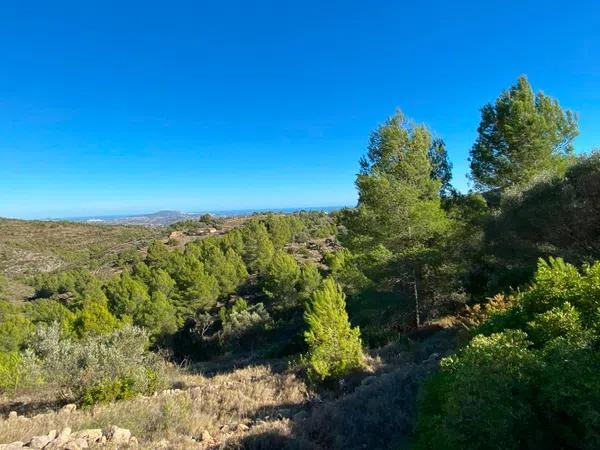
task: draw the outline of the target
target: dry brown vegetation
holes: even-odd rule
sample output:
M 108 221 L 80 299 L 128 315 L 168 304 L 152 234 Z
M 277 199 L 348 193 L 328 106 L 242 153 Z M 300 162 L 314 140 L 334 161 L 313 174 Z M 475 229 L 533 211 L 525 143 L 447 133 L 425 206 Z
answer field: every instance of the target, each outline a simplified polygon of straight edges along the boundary
M 52 412 L 29 414 L 30 418 L 0 420 L 0 442 L 27 441 L 33 436 L 67 426 L 74 431 L 93 428 L 107 429 L 111 424 L 129 429 L 139 441 L 142 448 L 161 448 L 184 449 L 198 448 L 255 449 L 326 449 L 403 448 L 410 436 L 415 417 L 416 397 L 419 383 L 436 364 L 442 354 L 449 352 L 447 336 L 441 338 L 433 337 L 412 348 L 406 344 L 391 344 L 368 356 L 368 367 L 363 371 L 351 374 L 335 385 L 317 388 L 305 380 L 297 369 L 288 369 L 283 361 L 234 369 L 222 365 L 222 374 L 214 365 L 171 369 L 168 373 L 168 384 L 173 388 L 154 396 L 142 397 L 69 413 L 61 412 L 57 405 Z M 440 351 L 432 357 L 430 352 Z M 38 390 L 36 400 L 41 399 Z M 3 409 L 6 418 L 6 402 Z M 201 370 L 205 375 L 194 373 Z M 26 396 L 19 400 L 26 402 Z

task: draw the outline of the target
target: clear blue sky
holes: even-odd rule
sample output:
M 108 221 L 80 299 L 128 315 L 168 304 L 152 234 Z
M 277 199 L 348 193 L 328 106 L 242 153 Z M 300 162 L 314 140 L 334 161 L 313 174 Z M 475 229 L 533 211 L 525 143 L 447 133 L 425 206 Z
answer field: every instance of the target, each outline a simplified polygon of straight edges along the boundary
M 467 159 L 479 119 L 479 108 L 525 72 L 534 86 L 559 99 L 563 105 L 580 113 L 581 135 L 575 144 L 582 153 L 600 144 L 600 1 L 501 1 L 242 1 L 42 1 L 8 0 L 0 3 L 0 217 L 52 217 L 177 209 L 190 211 L 328 205 L 354 205 L 356 198 L 353 182 L 371 130 L 399 107 L 418 122 L 425 122 L 447 142 L 458 188 L 467 189 Z

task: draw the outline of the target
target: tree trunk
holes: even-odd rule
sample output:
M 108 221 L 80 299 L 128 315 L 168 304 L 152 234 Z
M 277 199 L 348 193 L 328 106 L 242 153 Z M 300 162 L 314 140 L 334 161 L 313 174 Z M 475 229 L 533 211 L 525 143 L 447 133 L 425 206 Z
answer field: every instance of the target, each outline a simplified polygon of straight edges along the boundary
M 415 308 L 416 324 L 417 330 L 420 326 L 420 313 L 419 298 L 418 293 L 417 282 L 416 273 L 414 273 L 414 280 L 413 284 L 414 288 Z

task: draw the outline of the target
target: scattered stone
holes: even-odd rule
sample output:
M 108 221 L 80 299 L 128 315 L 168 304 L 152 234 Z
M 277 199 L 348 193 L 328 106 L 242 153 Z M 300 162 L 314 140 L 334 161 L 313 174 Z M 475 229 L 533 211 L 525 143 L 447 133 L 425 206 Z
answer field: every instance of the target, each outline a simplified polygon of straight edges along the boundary
M 85 439 L 89 443 L 95 443 L 100 442 L 101 438 L 103 437 L 103 433 L 101 429 L 86 429 L 73 433 L 72 436 L 73 439 Z
M 15 450 L 22 449 L 25 444 L 24 443 L 20 441 L 18 441 L 8 444 L 0 444 L 0 450 Z
M 10 411 L 8 415 L 8 420 L 12 420 L 17 419 L 18 415 L 19 414 L 15 411 Z
M 179 394 L 184 391 L 180 390 L 182 389 L 167 389 L 163 391 L 162 391 L 161 395 L 174 395 Z
M 76 410 L 77 408 L 76 404 L 67 404 L 61 408 L 60 413 L 69 414 L 70 414 Z
M 86 449 L 90 446 L 89 445 L 87 440 L 82 438 L 79 438 L 72 440 L 65 444 L 62 448 L 62 449 L 67 450 L 79 450 Z
M 137 439 L 137 438 L 132 436 L 129 441 L 129 446 L 132 447 L 136 447 L 140 444 L 139 443 Z
M 243 423 L 239 423 L 237 426 L 237 431 L 240 432 L 244 432 L 249 430 L 250 428 L 248 426 Z
M 71 429 L 68 427 L 64 427 L 58 434 L 43 450 L 53 450 L 62 448 L 66 444 L 71 440 Z M 52 432 L 56 433 L 56 431 L 52 429 L 51 434 Z
M 30 441 L 28 444 L 29 448 L 36 449 L 42 449 L 49 444 L 52 440 L 48 435 L 42 435 L 38 436 L 34 436 Z
M 131 432 L 127 429 L 120 428 L 114 425 L 109 428 L 107 434 L 106 432 L 108 442 L 117 445 L 121 445 L 128 444 L 131 437 Z

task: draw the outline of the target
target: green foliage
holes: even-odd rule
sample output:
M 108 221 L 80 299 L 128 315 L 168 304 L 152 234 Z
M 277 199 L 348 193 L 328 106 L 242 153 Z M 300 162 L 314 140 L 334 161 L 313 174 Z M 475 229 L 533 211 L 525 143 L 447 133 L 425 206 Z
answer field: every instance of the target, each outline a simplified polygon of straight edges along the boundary
M 36 289 L 36 297 L 47 298 L 59 295 L 68 294 L 74 295 L 79 298 L 83 296 L 88 286 L 95 281 L 93 276 L 87 271 L 83 269 L 74 269 L 55 273 L 42 273 L 35 276 L 33 280 L 33 284 Z
M 17 352 L 0 352 L 0 392 L 16 389 L 19 385 L 23 376 L 23 367 L 21 354 Z
M 138 308 L 149 301 L 149 295 L 146 285 L 142 282 L 132 277 L 128 271 L 123 271 L 120 276 L 115 278 L 109 282 L 105 289 L 111 311 L 119 318 L 126 316 L 133 317 L 136 313 Z
M 219 337 L 222 343 L 230 343 L 242 337 L 251 331 L 261 330 L 269 323 L 271 319 L 269 314 L 262 303 L 258 303 L 250 307 L 243 298 L 239 298 L 230 309 L 222 308 L 219 312 L 222 328 Z
M 455 356 L 443 360 L 440 372 L 429 381 L 421 406 L 418 429 L 419 441 L 417 448 L 429 449 L 442 447 L 450 449 L 472 448 L 479 449 L 596 448 L 600 434 L 600 383 L 597 376 L 600 366 L 600 337 L 597 320 L 600 307 L 599 284 L 600 262 L 582 268 L 581 273 L 560 258 L 540 261 L 532 285 L 518 296 L 508 309 L 502 308 L 492 311 L 488 321 L 478 328 L 479 334 Z
M 0 352 L 12 352 L 20 350 L 33 327 L 32 321 L 24 315 L 21 307 L 8 301 L 0 300 Z
M 70 334 L 73 330 L 73 324 L 78 314 L 69 309 L 58 301 L 50 299 L 39 299 L 35 301 L 27 303 L 24 312 L 25 316 L 29 318 L 34 325 L 43 324 L 50 325 L 56 322 L 60 325 L 61 331 L 65 334 Z
M 359 194 L 358 208 L 340 213 L 340 221 L 345 230 L 339 234 L 340 241 L 365 264 L 355 264 L 371 279 L 377 279 L 385 285 L 384 279 L 394 278 L 396 285 L 401 284 L 403 291 L 412 293 L 418 326 L 422 305 L 433 304 L 441 295 L 437 292 L 452 289 L 440 281 L 446 279 L 438 274 L 449 254 L 442 249 L 442 244 L 452 225 L 441 205 L 440 192 L 442 183 L 437 177 L 444 177 L 442 166 L 443 151 L 438 148 L 432 151 L 432 135 L 425 126 L 413 124 L 399 112 L 372 133 L 367 154 L 361 161 L 361 170 L 356 181 Z M 356 269 L 350 273 L 358 280 Z M 436 157 L 435 161 L 430 160 L 432 154 Z
M 6 289 L 8 285 L 8 282 L 4 274 L 0 273 L 0 299 L 3 299 L 3 296 Z
M 323 259 L 330 269 L 331 275 L 343 288 L 349 295 L 354 295 L 367 289 L 372 283 L 370 279 L 363 272 L 364 267 L 359 268 L 359 259 L 348 250 L 344 248 L 338 251 L 326 254 Z
M 244 244 L 244 250 L 243 257 L 250 272 L 262 272 L 268 267 L 275 252 L 275 249 L 264 224 L 256 220 L 251 220 L 246 223 L 242 229 L 242 236 Z
M 329 278 L 323 282 L 322 287 L 313 293 L 311 301 L 306 303 L 305 320 L 309 329 L 304 333 L 305 340 L 309 348 L 306 360 L 309 366 L 309 374 L 316 379 L 321 380 L 341 377 L 349 371 L 363 366 L 363 354 L 359 328 L 351 328 L 346 310 L 345 295 L 333 279 Z
M 427 395 L 420 408 L 420 419 L 417 429 L 419 440 L 418 449 L 432 449 L 443 448 L 451 450 L 468 448 L 473 450 L 494 449 L 508 449 L 535 448 L 536 442 L 526 443 L 529 437 L 535 439 L 536 418 L 531 403 L 531 390 L 535 386 L 534 375 L 539 368 L 540 361 L 529 347 L 526 334 L 518 330 L 510 330 L 504 333 L 487 336 L 477 336 L 465 349 L 455 356 L 444 360 L 439 375 L 435 375 L 426 387 Z
M 118 399 L 141 393 L 150 394 L 158 387 L 162 368 L 159 358 L 147 351 L 148 339 L 146 333 L 139 328 L 128 326 L 118 329 L 109 334 L 97 335 L 88 335 L 79 341 L 62 337 L 58 326 L 39 327 L 31 340 L 31 349 L 37 358 L 40 371 L 45 382 L 53 384 L 61 388 L 65 395 L 72 396 L 78 401 L 84 404 L 92 404 L 98 401 Z
M 235 252 L 240 255 L 244 255 L 245 253 L 244 237 L 240 229 L 235 229 L 228 232 L 220 241 L 220 243 L 224 252 L 231 249 Z
M 228 249 L 224 252 L 215 240 L 204 239 L 193 243 L 186 247 L 186 252 L 193 255 L 204 263 L 207 272 L 215 277 L 219 284 L 219 288 L 222 295 L 227 295 L 233 293 L 246 279 L 248 275 L 243 259 L 232 249 Z
M 491 295 L 500 290 L 506 291 L 509 286 L 515 288 L 528 282 L 535 270 L 537 258 L 559 255 L 569 262 L 579 264 L 600 259 L 600 240 L 596 225 L 600 220 L 600 204 L 597 200 L 600 189 L 600 154 L 595 153 L 589 156 L 582 157 L 568 169 L 564 177 L 554 176 L 541 177 L 525 187 L 511 189 L 502 196 L 498 212 L 486 221 L 482 265 L 473 268 L 481 273 L 476 282 L 485 289 L 485 295 Z
M 486 104 L 481 111 L 481 122 L 478 129 L 479 136 L 471 151 L 471 176 L 480 190 L 502 188 L 526 183 L 542 172 L 559 173 L 564 170 L 573 152 L 573 139 L 578 135 L 577 116 L 570 111 L 564 111 L 556 100 L 539 92 L 535 94 L 526 77 L 522 75 L 515 85 L 500 95 L 494 104 Z
M 262 220 L 269 234 L 271 241 L 276 249 L 280 249 L 292 240 L 292 230 L 288 218 L 283 216 L 278 216 L 270 213 L 266 218 Z
M 276 306 L 281 308 L 295 305 L 298 301 L 298 297 L 297 285 L 300 280 L 301 274 L 301 270 L 294 257 L 283 251 L 277 251 L 272 260 L 265 273 L 264 286 L 264 292 L 274 301 Z
M 449 160 L 444 141 L 438 138 L 432 140 L 432 143 L 429 149 L 428 155 L 431 166 L 431 170 L 430 177 L 434 180 L 438 180 L 440 183 L 440 196 L 444 198 L 448 198 L 457 194 L 451 183 L 452 175 L 452 164 Z
M 300 278 L 298 282 L 298 291 L 302 299 L 309 299 L 315 290 L 320 287 L 322 282 L 322 278 L 318 268 L 316 264 L 310 261 L 303 264 L 301 269 Z
M 116 258 L 115 263 L 118 267 L 131 267 L 139 263 L 143 260 L 143 255 L 138 249 L 134 248 L 129 248 L 119 253 Z
M 164 268 L 168 266 L 168 263 L 170 254 L 168 248 L 160 241 L 152 241 L 147 250 L 146 259 L 146 263 L 151 267 Z
M 174 333 L 178 327 L 178 323 L 175 306 L 171 303 L 163 292 L 159 291 L 154 291 L 151 296 L 149 301 L 144 303 L 138 308 L 134 317 L 134 324 L 145 328 L 148 332 L 153 342 L 162 337 Z
M 104 380 L 95 385 L 86 387 L 82 390 L 81 397 L 81 404 L 85 407 L 90 407 L 96 404 L 107 403 L 113 402 L 119 400 L 125 400 L 136 396 L 132 389 L 133 384 L 133 380 L 125 378 L 124 379 L 110 380 Z
M 178 291 L 177 293 L 176 304 L 180 315 L 190 317 L 194 315 L 197 311 L 210 309 L 214 306 L 219 295 L 219 285 L 217 279 L 206 271 L 204 263 L 199 260 L 190 254 L 184 254 L 176 250 L 170 254 L 169 269 L 169 273 L 176 282 Z
M 169 298 L 173 295 L 177 284 L 165 269 L 153 267 L 151 270 L 145 263 L 141 262 L 134 266 L 133 275 L 147 286 L 149 293 L 152 294 L 160 292 Z
M 77 313 L 73 323 L 73 328 L 76 334 L 80 337 L 87 335 L 98 335 L 107 334 L 118 328 L 120 324 L 116 317 L 108 310 L 108 305 L 105 299 L 101 298 L 97 299 L 87 299 L 84 304 L 82 309 Z

